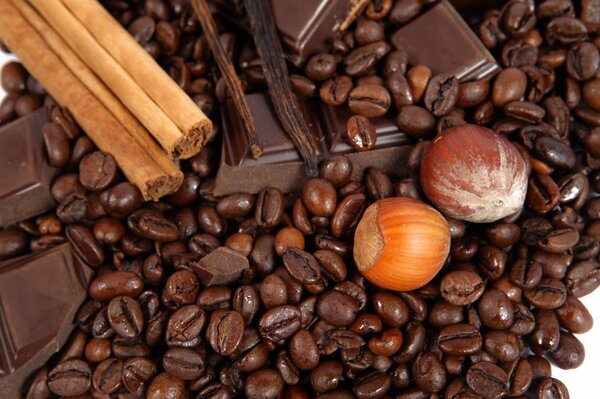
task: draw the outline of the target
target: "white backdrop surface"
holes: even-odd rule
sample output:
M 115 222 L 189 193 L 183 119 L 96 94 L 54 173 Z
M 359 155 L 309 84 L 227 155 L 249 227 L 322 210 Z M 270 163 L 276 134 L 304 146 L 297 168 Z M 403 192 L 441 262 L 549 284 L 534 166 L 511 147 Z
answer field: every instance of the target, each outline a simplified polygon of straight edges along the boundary
M 600 288 L 597 291 L 583 298 L 582 300 L 594 317 L 596 322 L 594 328 L 589 332 L 585 334 L 576 336 L 582 341 L 585 346 L 586 352 L 586 359 L 582 366 L 575 370 L 563 370 L 553 367 L 553 376 L 559 379 L 565 383 L 569 390 L 571 399 L 596 399 L 600 398 L 600 390 L 593 388 L 593 384 L 597 384 L 600 377 Z M 5 54 L 0 51 L 0 66 L 15 58 Z M 0 86 L 0 100 L 5 94 Z

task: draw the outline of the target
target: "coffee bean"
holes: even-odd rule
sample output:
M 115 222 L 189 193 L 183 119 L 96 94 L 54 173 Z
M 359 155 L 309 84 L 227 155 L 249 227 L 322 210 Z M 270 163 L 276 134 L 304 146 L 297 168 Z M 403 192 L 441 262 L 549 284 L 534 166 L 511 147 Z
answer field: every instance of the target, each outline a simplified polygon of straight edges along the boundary
M 70 154 L 70 147 L 67 136 L 61 126 L 55 123 L 45 123 L 42 130 L 49 163 L 54 167 L 61 168 L 65 166 L 69 160 Z
M 562 382 L 556 379 L 552 378 L 545 378 L 538 382 L 536 393 L 536 399 L 569 399 L 570 396 L 566 387 Z
M 492 100 L 495 106 L 499 108 L 503 108 L 509 102 L 521 99 L 525 93 L 527 85 L 527 79 L 525 74 L 520 69 L 512 68 L 505 69 L 497 76 L 492 89 Z
M 66 228 L 66 235 L 76 253 L 88 264 L 92 266 L 99 266 L 105 261 L 105 254 L 103 249 L 99 242 L 95 238 L 92 232 L 84 225 L 71 225 Z
M 112 155 L 98 151 L 96 151 L 85 156 L 81 161 L 79 167 L 79 178 L 82 185 L 87 189 L 91 191 L 99 191 L 105 189 L 112 183 L 116 176 L 117 167 L 116 162 Z
M 412 105 L 414 101 L 413 96 L 410 85 L 404 75 L 401 71 L 394 71 L 387 76 L 385 83 L 385 87 L 389 92 L 391 96 L 393 102 L 395 106 L 399 109 L 405 105 Z
M 330 216 L 334 213 L 337 203 L 337 198 L 335 189 L 331 183 L 324 179 L 314 178 L 309 180 L 302 190 L 302 200 L 304 204 L 311 213 L 317 216 Z
M 344 62 L 346 74 L 351 77 L 356 77 L 366 75 L 379 61 L 385 57 L 390 50 L 390 46 L 386 42 L 378 41 L 357 48 L 345 57 Z
M 299 309 L 296 307 L 288 305 L 283 305 L 269 310 L 259 319 L 259 331 L 264 340 L 271 342 L 277 342 L 290 337 L 296 333 L 300 329 L 301 321 L 301 315 Z
M 348 143 L 358 152 L 370 150 L 374 148 L 377 138 L 375 127 L 371 124 L 367 118 L 359 115 L 354 115 L 347 120 L 346 137 Z
M 445 300 L 455 305 L 466 305 L 477 301 L 485 291 L 485 287 L 480 276 L 475 273 L 467 271 L 457 271 L 446 274 L 440 284 L 440 293 Z
M 571 294 L 579 298 L 590 293 L 600 285 L 600 266 L 594 261 L 584 261 L 575 264 L 570 267 L 566 275 L 565 284 L 570 294 Z
M 187 305 L 174 312 L 168 320 L 168 324 L 166 328 L 166 334 L 165 338 L 167 343 L 170 347 L 195 347 L 201 340 L 201 333 L 206 322 L 206 313 L 197 305 Z
M 446 384 L 447 378 L 444 366 L 439 359 L 433 352 L 425 351 L 418 355 L 413 364 L 412 369 L 412 375 L 418 387 L 427 392 L 438 392 L 442 390 Z
M 577 334 L 589 331 L 593 325 L 593 320 L 591 315 L 583 303 L 579 299 L 574 296 L 569 295 L 566 299 L 565 303 L 555 310 L 561 325 L 571 332 Z
M 146 397 L 147 399 L 172 398 L 185 398 L 186 394 L 185 381 L 173 376 L 166 372 L 164 372 L 154 377 L 147 390 Z
M 446 74 L 442 74 L 434 77 L 428 83 L 424 96 L 425 107 L 434 115 L 438 117 L 443 116 L 453 109 L 457 102 L 459 93 L 459 86 L 458 79 L 452 75 Z
M 265 368 L 254 372 L 249 375 L 246 381 L 244 391 L 245 394 L 248 399 L 257 399 L 261 398 L 268 399 L 275 399 L 281 396 L 284 386 L 284 381 L 280 373 L 272 369 Z
M 121 377 L 123 366 L 123 362 L 115 358 L 111 358 L 105 360 L 99 364 L 94 371 L 92 378 L 93 387 L 104 394 L 109 395 L 120 389 L 122 383 L 121 381 Z
M 324 81 L 330 78 L 335 74 L 336 68 L 336 64 L 335 57 L 331 54 L 325 53 L 321 53 L 313 56 L 309 59 L 304 69 L 306 76 L 310 79 L 314 81 L 319 82 Z
M 48 375 L 48 386 L 52 392 L 57 395 L 70 396 L 74 396 L 81 395 L 87 392 L 91 385 L 91 380 L 92 372 L 89 365 L 84 360 L 69 360 L 59 364 L 50 371 Z
M 571 369 L 579 367 L 583 363 L 585 356 L 585 350 L 582 343 L 573 335 L 569 332 L 561 332 L 558 346 L 554 351 L 550 352 L 550 357 L 554 364 L 563 369 Z
M 483 340 L 479 331 L 474 327 L 469 324 L 455 324 L 443 328 L 440 332 L 438 338 L 438 343 L 441 350 L 445 353 L 456 355 L 468 355 L 476 353 L 482 348 Z
M 156 365 L 148 359 L 142 358 L 132 358 L 124 361 L 122 373 L 122 379 L 123 385 L 131 394 L 139 396 L 144 394 L 151 380 L 157 372 Z
M 468 370 L 466 376 L 466 381 L 469 387 L 476 393 L 489 398 L 498 398 L 504 395 L 508 392 L 508 377 L 505 371 L 491 362 L 483 361 L 473 364 Z
M 8 259 L 17 256 L 25 251 L 27 246 L 27 238 L 25 234 L 22 230 L 11 228 L 7 228 L 9 229 L 0 230 L 0 260 Z
M 201 377 L 204 371 L 204 359 L 199 353 L 191 349 L 183 348 L 171 348 L 165 352 L 162 359 L 162 364 L 165 371 L 174 376 L 183 380 L 192 380 Z
M 290 340 L 289 349 L 290 357 L 294 363 L 295 366 L 302 370 L 311 370 L 318 366 L 320 358 L 319 350 L 316 341 L 310 332 L 304 329 L 300 329 Z
M 95 299 L 99 301 L 108 301 L 116 297 L 121 296 L 137 297 L 143 291 L 143 281 L 137 274 L 129 272 L 118 271 L 114 271 L 97 276 L 90 284 L 89 291 L 90 295 Z
M 532 333 L 530 339 L 532 350 L 536 353 L 542 355 L 547 351 L 554 351 L 558 346 L 560 336 L 559 323 L 554 311 L 550 310 L 539 310 L 535 312 L 535 328 Z
M 138 302 L 131 298 L 126 296 L 121 296 L 112 299 L 108 305 L 107 312 L 108 321 L 115 332 L 120 336 L 126 338 L 132 338 L 140 335 L 144 326 L 144 316 L 141 308 Z
M 567 71 L 571 77 L 577 80 L 582 81 L 593 78 L 600 65 L 600 54 L 597 47 L 590 42 L 581 42 L 570 47 L 567 55 L 567 59 L 566 63 Z
M 510 328 L 514 320 L 514 309 L 512 304 L 504 292 L 494 289 L 490 289 L 484 293 L 477 305 L 479 315 L 483 324 L 488 327 L 494 329 L 505 329 Z
M 565 302 L 567 294 L 567 290 L 564 284 L 560 280 L 544 277 L 541 280 L 535 288 L 525 290 L 524 293 L 525 298 L 533 305 L 541 309 L 555 309 L 561 306 Z
M 428 138 L 433 134 L 435 126 L 435 119 L 431 113 L 427 109 L 414 105 L 405 105 L 400 108 L 396 119 L 396 123 L 401 130 L 411 137 L 420 138 Z
M 383 86 L 376 84 L 363 84 L 351 90 L 348 96 L 348 105 L 351 111 L 367 118 L 374 118 L 382 116 L 387 112 L 391 104 L 391 97 L 389 92 Z
M 275 188 L 268 188 L 261 191 L 257 197 L 255 211 L 255 215 L 258 225 L 264 228 L 270 228 L 274 227 L 280 223 L 283 212 L 284 203 L 283 202 L 283 195 L 279 189 Z

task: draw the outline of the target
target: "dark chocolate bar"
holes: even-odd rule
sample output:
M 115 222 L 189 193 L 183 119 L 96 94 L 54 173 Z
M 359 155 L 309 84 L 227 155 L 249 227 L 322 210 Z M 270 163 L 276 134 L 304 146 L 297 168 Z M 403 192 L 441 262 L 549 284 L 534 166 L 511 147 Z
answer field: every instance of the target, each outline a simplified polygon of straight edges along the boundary
M 69 244 L 64 244 L 43 252 L 31 254 L 5 261 L 0 263 L 0 398 L 22 398 L 21 390 L 29 375 L 42 365 L 65 343 L 74 327 L 74 315 L 86 297 L 88 285 L 93 273 L 72 251 Z
M 393 34 L 391 40 L 395 47 L 408 53 L 409 64 L 414 65 L 420 64 L 429 67 L 434 75 L 442 73 L 449 73 L 454 75 L 461 81 L 468 81 L 489 78 L 499 72 L 500 68 L 495 59 L 451 4 L 446 0 L 442 0 Z
M 43 125 L 49 120 L 49 112 L 47 108 L 42 108 L 5 126 L 0 129 L 0 193 L 0 227 L 21 221 L 53 209 L 56 205 L 50 193 L 51 182 L 58 171 L 47 162 L 42 130 Z
M 247 100 L 251 111 L 255 119 L 257 137 L 264 150 L 264 155 L 257 159 L 253 159 L 249 151 L 249 145 L 243 132 L 240 118 L 231 103 L 226 104 L 223 111 L 223 142 L 220 168 L 216 178 L 215 195 L 223 195 L 235 192 L 247 192 L 256 193 L 267 186 L 274 186 L 285 192 L 297 192 L 308 179 L 305 173 L 305 166 L 293 144 L 283 129 L 273 110 L 267 94 L 249 94 Z M 357 153 L 345 141 L 346 120 L 353 114 L 345 107 L 335 107 L 313 100 L 300 102 L 317 146 L 318 159 L 323 159 L 336 154 L 346 154 L 353 163 L 354 168 L 353 179 L 360 179 L 365 168 L 371 166 L 380 168 L 388 173 L 398 175 L 405 164 L 406 158 L 410 149 L 408 137 L 400 131 L 391 117 L 372 119 L 378 135 L 374 150 Z
M 494 8 L 501 8 L 505 1 L 501 0 L 450 0 L 456 9 L 461 12 L 474 12 L 479 11 L 479 12 Z
M 287 59 L 297 66 L 301 66 L 310 56 L 320 52 L 330 51 L 328 41 L 331 37 L 340 32 L 351 24 L 368 2 L 364 0 L 270 0 L 274 18 L 285 48 Z M 248 30 L 249 24 L 241 0 L 210 0 L 212 7 L 221 15 Z

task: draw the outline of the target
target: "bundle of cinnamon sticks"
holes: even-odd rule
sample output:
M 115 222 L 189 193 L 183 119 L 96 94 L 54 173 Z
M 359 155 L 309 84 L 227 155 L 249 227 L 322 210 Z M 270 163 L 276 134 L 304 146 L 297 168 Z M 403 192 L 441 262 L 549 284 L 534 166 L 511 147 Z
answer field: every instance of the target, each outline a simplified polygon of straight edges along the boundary
M 99 149 L 112 154 L 128 179 L 139 187 L 145 199 L 155 200 L 176 190 L 183 180 L 183 175 L 172 160 L 188 158 L 198 153 L 212 132 L 212 123 L 195 104 L 111 15 L 95 0 L 0 0 L 0 37 L 55 100 L 70 111 Z

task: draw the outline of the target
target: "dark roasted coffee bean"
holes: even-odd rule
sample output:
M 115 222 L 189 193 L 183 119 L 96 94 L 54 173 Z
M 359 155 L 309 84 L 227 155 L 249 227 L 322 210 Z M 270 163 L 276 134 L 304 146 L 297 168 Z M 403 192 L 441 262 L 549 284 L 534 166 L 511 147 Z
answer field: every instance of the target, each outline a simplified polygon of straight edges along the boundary
M 514 309 L 512 304 L 504 292 L 496 289 L 488 289 L 483 295 L 477 305 L 479 315 L 483 324 L 488 327 L 494 329 L 506 329 L 510 328 L 514 320 Z
M 576 161 L 574 152 L 567 144 L 555 138 L 546 136 L 543 136 L 535 139 L 534 150 L 535 155 L 552 167 L 563 169 L 569 169 L 573 167 Z
M 388 292 L 377 292 L 371 296 L 372 305 L 375 312 L 381 319 L 386 326 L 395 327 L 400 327 L 407 323 L 409 318 L 409 310 L 404 301 L 400 297 Z
M 357 48 L 345 57 L 344 62 L 346 74 L 352 77 L 356 77 L 366 75 L 379 61 L 385 57 L 390 50 L 390 46 L 384 41 L 378 41 Z
M 558 346 L 560 335 L 559 323 L 554 311 L 550 310 L 537 310 L 534 315 L 536 324 L 534 330 L 529 338 L 532 350 L 539 355 L 544 355 L 546 351 L 554 351 Z
M 570 398 L 568 390 L 566 386 L 560 381 L 556 379 L 552 378 L 545 378 L 540 380 L 535 391 L 535 399 L 568 399 Z
M 290 385 L 294 385 L 298 384 L 300 377 L 300 372 L 295 366 L 287 354 L 287 351 L 281 350 L 278 354 L 275 361 L 275 365 L 281 376 L 286 384 Z
M 82 395 L 87 392 L 91 386 L 91 382 L 92 372 L 88 363 L 82 360 L 69 360 L 59 364 L 49 372 L 47 382 L 50 389 L 55 395 L 72 396 Z
M 337 290 L 329 291 L 321 295 L 316 304 L 316 310 L 321 319 L 334 326 L 339 327 L 345 327 L 350 325 L 355 320 L 358 310 L 358 303 L 353 297 Z
M 105 261 L 105 253 L 100 243 L 96 239 L 91 231 L 85 225 L 70 225 L 65 230 L 67 238 L 78 255 L 87 263 L 92 266 L 99 266 Z
M 556 254 L 561 254 L 573 248 L 579 240 L 579 233 L 573 229 L 561 229 L 559 230 L 555 230 L 549 233 L 542 239 L 538 242 L 538 246 L 545 251 Z
M 391 197 L 393 194 L 393 186 L 391 181 L 387 174 L 380 169 L 375 167 L 371 167 L 366 170 L 365 177 L 365 184 L 368 192 L 371 197 L 375 200 Z
M 571 369 L 579 367 L 583 363 L 585 356 L 585 350 L 583 345 L 575 336 L 568 332 L 562 331 L 560 335 L 559 343 L 557 348 L 549 354 L 550 358 L 555 365 L 562 369 Z
M 289 345 L 289 351 L 290 357 L 296 367 L 301 370 L 311 370 L 318 366 L 320 357 L 318 346 L 312 334 L 308 331 L 304 329 L 300 329 L 291 339 Z
M 7 228 L 9 229 L 0 230 L 0 260 L 8 259 L 19 255 L 25 251 L 27 246 L 27 238 L 24 232 L 21 230 L 13 228 Z
M 127 391 L 134 395 L 140 396 L 144 394 L 151 380 L 157 372 L 156 365 L 151 360 L 144 358 L 131 358 L 124 361 L 122 373 L 121 377 L 123 384 Z
M 138 188 L 127 182 L 123 183 L 120 183 L 109 189 L 102 204 L 112 217 L 122 218 L 126 216 L 136 209 L 139 208 L 142 203 L 142 196 Z
M 206 322 L 206 313 L 197 305 L 187 305 L 174 312 L 168 320 L 165 337 L 167 345 L 171 347 L 175 346 L 182 347 L 195 347 L 202 339 L 201 334 Z
M 290 74 L 290 81 L 293 91 L 297 94 L 301 96 L 308 97 L 314 97 L 317 91 L 317 85 L 312 81 L 304 76 L 296 74 Z
M 397 327 L 385 329 L 380 336 L 373 336 L 368 342 L 368 347 L 371 352 L 377 356 L 383 356 L 388 357 L 393 355 L 401 349 L 403 341 L 403 336 L 402 331 Z M 355 341 L 356 347 L 359 347 L 365 342 Z M 334 337 L 335 332 L 330 335 L 330 337 Z M 345 345 L 345 347 L 350 347 L 350 345 Z
M 123 362 L 114 358 L 109 358 L 99 364 L 94 371 L 92 378 L 92 384 L 97 390 L 104 394 L 109 395 L 119 390 L 122 384 L 121 377 L 123 366 Z
M 497 76 L 492 89 L 492 101 L 495 106 L 499 108 L 503 108 L 508 103 L 512 101 L 517 101 L 521 99 L 525 93 L 527 85 L 527 78 L 524 72 L 516 68 L 506 68 Z
M 426 330 L 422 323 L 414 321 L 409 321 L 404 329 L 403 339 L 403 343 L 401 348 L 394 357 L 395 361 L 402 364 L 411 361 L 425 348 L 426 342 Z
M 389 74 L 386 79 L 385 84 L 386 89 L 388 90 L 392 98 L 392 100 L 397 109 L 399 109 L 405 105 L 413 105 L 413 97 L 410 85 L 401 71 L 396 71 Z
M 504 362 L 513 361 L 519 358 L 522 343 L 520 342 L 521 338 L 516 335 L 509 332 L 496 330 L 492 330 L 485 333 L 484 340 L 484 348 L 487 353 L 497 359 Z
M 343 379 L 343 368 L 342 364 L 334 360 L 327 360 L 320 363 L 318 367 L 312 370 L 310 374 L 310 382 L 313 390 L 319 393 L 322 393 L 336 389 Z
M 589 331 L 593 325 L 593 320 L 591 315 L 585 306 L 577 297 L 569 295 L 564 304 L 555 310 L 556 314 L 560 321 L 561 326 L 573 333 L 580 334 Z
M 304 69 L 304 71 L 307 77 L 312 80 L 318 82 L 324 81 L 330 78 L 335 74 L 336 68 L 336 64 L 335 57 L 331 54 L 325 53 L 321 53 L 313 56 L 309 59 Z
M 202 355 L 194 350 L 185 348 L 171 348 L 166 351 L 163 356 L 162 361 L 163 368 L 170 374 L 178 378 L 185 380 L 192 380 L 201 377 L 205 368 L 205 364 Z
M 560 195 L 559 189 L 555 181 L 549 175 L 536 175 L 529 178 L 528 191 L 526 201 L 527 204 L 530 208 L 539 213 L 546 213 L 553 209 L 557 205 Z
M 57 209 L 56 213 L 62 222 L 69 224 L 83 221 L 85 219 L 88 209 L 87 197 L 82 194 L 74 192 L 66 196 L 60 203 Z
M 428 392 L 438 392 L 442 390 L 446 384 L 447 378 L 446 371 L 443 365 L 439 359 L 433 352 L 425 351 L 418 355 L 416 359 L 414 360 L 412 368 L 412 375 L 417 386 L 421 389 Z
M 131 338 L 139 336 L 142 333 L 144 325 L 144 316 L 141 308 L 138 302 L 131 298 L 126 296 L 121 296 L 113 299 L 110 302 L 107 309 L 107 317 L 110 324 L 114 331 L 120 336 L 126 338 Z
M 509 390 L 508 394 L 512 397 L 524 394 L 528 390 L 532 383 L 533 375 L 532 367 L 527 359 L 519 359 L 502 364 L 501 367 L 507 372 L 509 384 Z
M 175 272 L 166 281 L 162 294 L 163 303 L 170 308 L 178 308 L 182 306 L 194 303 L 196 299 L 199 289 L 199 283 L 195 274 L 188 270 L 183 269 Z
M 283 195 L 279 189 L 275 188 L 268 188 L 261 191 L 258 196 L 256 201 L 255 214 L 256 219 L 259 226 L 265 228 L 272 228 L 279 224 L 283 215 L 284 201 Z
M 528 302 L 541 309 L 555 309 L 561 306 L 565 302 L 567 294 L 567 289 L 563 283 L 560 280 L 546 277 L 544 277 L 536 286 L 535 288 L 525 290 L 524 295 Z
M 400 129 L 402 131 L 412 137 L 419 138 L 426 138 L 430 136 L 434 133 L 435 123 L 435 118 L 427 109 L 414 105 L 401 106 L 396 119 L 396 123 Z
M 440 293 L 445 300 L 452 304 L 461 306 L 472 303 L 478 300 L 485 291 L 485 287 L 483 281 L 479 275 L 475 273 L 467 271 L 456 271 L 447 274 L 442 280 L 440 284 Z
M 572 78 L 581 81 L 589 79 L 593 77 L 600 66 L 600 54 L 597 47 L 590 42 L 581 42 L 570 47 L 567 55 L 567 59 L 566 63 L 567 71 Z
M 374 126 L 370 123 L 368 119 L 363 116 L 355 115 L 347 119 L 346 138 L 349 144 L 357 151 L 366 151 L 374 148 L 376 142 L 377 136 Z
M 566 275 L 565 284 L 570 294 L 571 294 L 579 298 L 584 296 L 590 293 L 600 285 L 600 265 L 594 261 L 585 261 L 574 264 L 570 267 Z
M 483 341 L 480 333 L 476 328 L 469 324 L 455 324 L 443 328 L 438 335 L 438 343 L 441 349 L 444 353 L 458 355 L 469 355 L 478 352 L 482 347 Z
M 96 300 L 107 302 L 113 298 L 124 295 L 134 298 L 138 296 L 143 290 L 144 285 L 141 277 L 134 273 L 122 271 L 114 271 L 99 275 L 90 283 L 89 292 L 91 297 Z
M 166 372 L 164 372 L 154 377 L 147 389 L 146 398 L 149 399 L 182 399 L 187 396 L 185 384 L 186 382 Z M 148 5 L 148 2 L 144 3 Z
M 505 371 L 498 366 L 490 362 L 484 361 L 474 364 L 467 370 L 466 379 L 467 384 L 474 392 L 487 398 L 498 398 L 504 395 L 508 392 L 508 377 Z
M 459 90 L 459 83 L 455 76 L 447 74 L 442 74 L 433 77 L 429 82 L 424 95 L 424 103 L 428 110 L 434 115 L 438 117 L 446 114 L 454 108 L 458 100 Z
M 528 43 L 522 39 L 514 39 L 516 40 L 511 40 L 504 45 L 501 56 L 504 66 L 509 67 L 515 67 L 517 68 L 525 66 L 534 66 L 538 58 L 538 48 Z
M 112 155 L 98 151 L 96 151 L 85 156 L 81 161 L 79 167 L 79 178 L 82 185 L 87 189 L 91 191 L 99 191 L 105 189 L 112 183 L 116 176 L 117 168 L 116 162 Z
M 296 333 L 300 329 L 301 323 L 301 314 L 298 308 L 290 305 L 283 305 L 269 310 L 259 319 L 259 331 L 264 340 L 272 342 L 277 342 L 290 337 Z
M 503 30 L 508 34 L 515 37 L 523 36 L 535 26 L 536 18 L 533 8 L 529 4 L 517 1 L 509 1 L 502 9 L 500 18 Z
M 329 180 L 335 187 L 340 187 L 348 183 L 352 176 L 353 167 L 351 161 L 344 155 L 335 155 L 330 157 L 322 162 L 320 168 L 320 176 L 325 179 Z
M 374 372 L 362 376 L 355 381 L 353 389 L 353 393 L 357 399 L 372 399 L 379 398 L 386 394 L 390 390 L 392 377 L 383 372 Z
M 463 322 L 464 320 L 463 308 L 459 306 L 450 304 L 450 303 L 443 301 L 439 301 L 434 304 L 431 309 L 429 315 L 428 320 L 429 324 L 435 328 L 442 328 L 446 326 Z
M 297 248 L 288 248 L 283 255 L 283 263 L 288 272 L 303 284 L 310 292 L 315 294 L 323 291 L 326 287 L 327 283 L 322 273 L 322 269 L 318 261 L 312 254 Z
M 496 280 L 501 276 L 505 269 L 507 261 L 507 253 L 492 245 L 484 245 L 479 247 L 476 260 L 477 262 L 478 269 L 484 277 L 492 280 Z
M 26 86 L 26 80 L 28 74 L 23 65 L 15 61 L 6 63 L 1 69 L 1 73 L 0 78 L 1 87 L 7 92 L 21 92 L 25 90 Z
M 68 137 L 60 125 L 50 122 L 43 125 L 43 135 L 49 164 L 60 169 L 65 166 L 69 160 L 70 154 L 70 147 Z
M 387 111 L 391 104 L 391 97 L 389 92 L 383 86 L 376 84 L 363 84 L 351 90 L 348 96 L 348 105 L 351 111 L 367 118 L 374 118 L 383 116 Z

